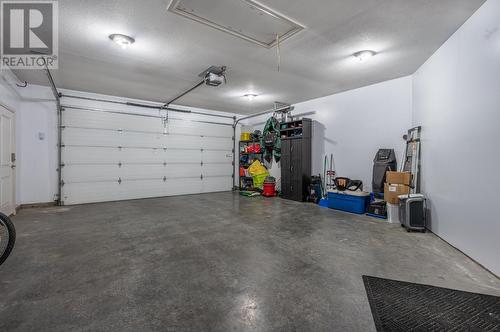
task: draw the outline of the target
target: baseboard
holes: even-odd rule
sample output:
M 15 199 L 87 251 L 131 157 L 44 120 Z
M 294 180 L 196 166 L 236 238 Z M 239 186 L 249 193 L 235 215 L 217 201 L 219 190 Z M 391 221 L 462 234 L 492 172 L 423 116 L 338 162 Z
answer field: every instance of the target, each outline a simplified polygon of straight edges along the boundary
M 460 249 L 453 245 L 443 238 L 435 233 L 428 229 L 428 231 L 435 235 L 436 236 L 444 242 L 462 254 L 468 258 L 483 269 L 489 273 L 494 277 L 495 277 L 499 280 L 500 280 L 500 276 L 497 275 L 492 271 L 479 262 L 478 261 L 467 254 Z
M 45 203 L 36 203 L 26 204 L 22 204 L 16 208 L 16 212 L 17 211 L 24 209 L 41 208 L 53 207 L 57 205 L 57 203 L 55 202 L 47 202 Z

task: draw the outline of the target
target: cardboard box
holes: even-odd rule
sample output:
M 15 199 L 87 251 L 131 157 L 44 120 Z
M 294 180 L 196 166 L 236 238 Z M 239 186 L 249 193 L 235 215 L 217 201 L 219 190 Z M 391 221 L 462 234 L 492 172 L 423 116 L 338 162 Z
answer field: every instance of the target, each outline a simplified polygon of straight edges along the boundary
M 400 184 L 391 184 L 385 183 L 384 190 L 384 197 L 385 201 L 391 204 L 399 204 L 399 200 L 398 196 L 401 195 L 407 194 L 410 192 L 410 188 L 408 186 Z
M 410 172 L 397 172 L 389 171 L 387 172 L 386 173 L 386 183 L 393 184 L 395 184 L 410 185 L 411 181 L 411 177 L 412 177 Z

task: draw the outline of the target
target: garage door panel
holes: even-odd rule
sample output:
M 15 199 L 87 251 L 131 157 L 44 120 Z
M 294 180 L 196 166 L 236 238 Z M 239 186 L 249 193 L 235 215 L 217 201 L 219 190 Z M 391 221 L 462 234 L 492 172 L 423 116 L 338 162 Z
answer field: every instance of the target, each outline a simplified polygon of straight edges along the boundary
M 66 126 L 85 127 L 92 128 L 111 129 L 154 131 L 162 131 L 161 119 L 117 114 L 112 113 L 96 112 L 77 110 L 67 108 L 64 114 L 64 121 Z
M 203 180 L 202 191 L 203 193 L 216 192 L 228 191 L 228 189 L 227 188 L 232 186 L 232 177 L 210 177 L 208 178 L 204 178 Z
M 126 164 L 120 168 L 120 173 L 123 179 L 127 180 L 128 179 L 149 179 L 156 178 L 159 182 L 163 177 L 167 176 L 167 167 L 161 164 L 152 165 L 146 164 L 128 165 Z
M 73 181 L 78 182 L 116 181 L 120 179 L 127 180 L 150 179 L 155 178 L 159 181 L 167 174 L 166 167 L 162 165 L 131 165 L 119 167 L 115 165 L 87 165 L 83 166 L 67 166 L 65 170 L 65 175 Z
M 141 147 L 160 148 L 165 147 L 166 141 L 163 135 L 159 134 L 146 133 L 128 132 L 124 132 L 120 135 L 122 138 L 122 146 L 131 147 Z
M 72 127 L 79 127 L 94 128 L 129 131 L 164 132 L 164 127 L 160 118 L 153 118 L 134 116 L 123 114 L 78 110 L 67 108 L 64 117 L 65 126 Z M 174 134 L 196 134 L 208 136 L 223 136 L 232 139 L 233 131 L 231 124 L 226 125 L 214 124 L 209 122 L 218 122 L 218 120 L 212 121 L 209 120 L 205 121 L 196 120 L 188 115 L 186 119 L 177 119 L 180 115 L 174 117 L 170 117 L 166 127 L 168 132 Z
M 202 147 L 202 138 L 213 137 L 203 132 L 200 127 L 190 128 L 186 128 L 186 130 L 170 130 L 171 126 L 167 127 L 167 131 L 165 133 L 163 126 L 158 126 L 157 120 L 154 121 L 155 125 L 143 126 L 143 128 L 128 126 L 115 125 L 114 123 L 106 124 L 101 123 L 95 124 L 94 123 L 86 124 L 77 123 L 70 125 L 66 124 L 63 134 L 63 138 L 72 139 L 78 139 L 83 145 L 88 137 L 96 135 L 111 135 L 123 139 L 122 145 L 126 142 L 139 140 L 142 141 L 147 141 L 151 143 L 157 143 L 161 146 L 165 145 L 175 147 L 180 146 L 184 143 L 191 143 L 190 147 Z M 223 138 L 227 143 L 227 138 L 233 138 L 221 134 L 221 132 L 214 132 L 215 138 Z M 227 128 L 222 130 L 227 134 Z
M 65 183 L 97 182 L 108 181 L 110 182 L 115 181 L 117 182 L 120 177 L 118 165 L 73 165 L 75 166 L 66 165 L 63 170 Z
M 232 126 L 225 126 L 209 124 L 203 124 L 202 122 L 201 126 L 200 131 L 199 131 L 201 135 L 208 136 L 218 136 L 225 137 L 229 139 L 231 139 L 233 134 L 233 131 Z
M 202 170 L 204 178 L 206 176 L 232 176 L 232 165 L 230 164 L 204 164 Z
M 127 146 L 136 147 L 134 146 L 157 148 L 168 148 L 200 149 L 202 146 L 202 141 L 200 136 L 183 136 L 148 133 L 124 132 L 122 135 L 122 146 Z
M 217 150 L 221 150 L 232 151 L 233 145 L 233 144 L 232 140 L 228 140 L 227 138 L 205 137 L 202 143 L 202 147 L 205 149 Z
M 192 179 L 170 179 L 166 181 L 167 193 L 169 193 L 165 196 L 178 195 L 184 195 L 189 194 L 198 193 L 202 192 L 202 182 L 200 178 L 194 178 Z
M 159 163 L 168 162 L 196 162 L 198 163 L 202 161 L 202 154 L 201 149 L 185 150 L 180 148 L 166 149 L 147 149 L 135 148 L 93 147 L 67 146 L 62 149 L 63 157 L 63 162 L 68 163 L 100 163 L 98 164 L 114 163 L 118 164 L 121 160 L 122 163 L 139 162 Z M 219 155 L 227 159 L 227 153 L 219 153 Z M 204 151 L 204 155 L 210 155 L 208 151 Z
M 64 147 L 62 150 L 62 160 L 64 164 L 73 163 L 114 163 L 119 161 L 121 152 L 117 148 L 111 149 L 99 149 L 88 147 Z
M 233 161 L 233 156 L 231 151 L 230 151 L 204 150 L 203 153 L 202 158 L 204 163 L 212 163 L 219 162 L 217 163 L 223 162 L 232 163 Z
M 92 130 L 76 128 L 67 128 L 63 130 L 62 137 L 62 141 L 64 145 L 91 146 L 118 146 L 122 145 L 122 139 L 121 135 L 117 132 L 104 131 L 100 130 Z
M 119 167 L 116 165 L 83 165 L 65 166 L 64 173 L 66 178 L 71 180 L 64 181 L 68 183 L 95 182 L 118 182 L 119 178 L 125 181 L 130 180 L 151 179 L 155 178 L 160 182 L 165 176 L 167 179 L 178 178 L 200 178 L 202 174 L 210 176 L 215 175 L 222 175 L 227 176 L 231 171 L 231 167 L 227 165 L 204 165 L 203 167 L 199 164 L 167 164 L 167 166 L 159 165 L 126 165 Z
M 81 204 L 97 202 L 114 201 L 134 199 L 180 195 L 216 191 L 227 191 L 227 183 L 224 190 L 222 184 L 216 184 L 216 190 L 211 190 L 209 186 L 204 186 L 204 191 L 202 181 L 197 177 L 192 179 L 172 179 L 165 181 L 150 180 L 134 181 L 125 181 L 120 184 L 116 183 L 99 182 L 93 183 L 73 183 L 65 184 L 63 188 L 63 196 L 65 205 Z
M 168 122 L 167 128 L 169 133 L 176 134 L 189 134 L 196 133 L 202 136 L 220 136 L 230 138 L 232 138 L 233 133 L 233 129 L 230 125 L 226 126 L 217 124 L 213 124 L 205 122 L 193 122 L 187 121 L 173 120 Z
M 121 177 L 125 180 L 140 179 L 157 179 L 159 182 L 163 177 L 167 176 L 167 167 L 160 164 L 156 165 L 143 165 L 137 164 L 139 165 L 125 165 L 121 167 L 119 173 Z
M 200 179 L 202 172 L 202 168 L 200 164 L 192 165 L 194 164 L 168 164 L 166 168 L 166 176 L 169 181 L 176 178 L 195 178 Z
M 166 158 L 167 152 L 162 149 L 151 150 L 149 149 L 144 149 L 122 148 L 118 156 L 120 160 L 124 165 L 132 163 L 154 163 L 161 164 L 165 162 Z
M 126 147 L 157 148 L 172 148 L 201 149 L 203 146 L 203 139 L 199 136 L 180 136 L 149 133 L 123 132 L 91 129 L 73 128 L 66 128 L 63 132 L 63 144 L 71 146 L 93 146 L 116 147 Z M 224 141 L 219 140 L 220 144 Z M 225 144 L 227 147 L 227 138 Z
M 166 166 L 160 165 L 125 165 L 120 167 L 117 165 L 77 165 L 75 166 L 65 166 L 64 173 L 66 178 L 71 180 L 71 182 L 99 182 L 105 181 L 112 182 L 121 179 L 124 181 L 127 180 L 150 179 L 155 178 L 159 181 L 169 174 Z M 201 174 L 199 171 L 191 173 L 193 176 Z
M 120 184 L 116 182 L 116 183 L 97 182 L 95 183 L 66 183 L 63 187 L 62 193 L 63 200 L 65 205 L 81 204 L 98 202 L 124 200 L 127 196 L 120 189 Z
M 66 127 L 63 132 L 63 143 L 66 145 L 89 146 L 130 147 L 171 148 L 188 148 L 221 149 L 232 150 L 232 141 L 225 137 L 215 137 L 209 136 L 201 137 L 198 133 L 189 135 L 185 134 L 181 135 L 156 133 L 138 132 L 121 132 L 117 130 L 95 129 Z
M 163 136 L 160 143 L 162 147 L 163 146 L 168 148 L 187 149 L 202 149 L 202 139 L 199 135 L 193 136 L 178 136 L 170 134 Z
M 115 148 L 76 147 L 65 147 L 63 150 L 63 162 L 67 164 L 75 163 L 76 164 L 86 163 L 103 164 L 112 163 L 117 165 L 120 161 L 123 163 L 136 162 L 139 160 L 144 163 L 163 163 L 166 158 L 166 152 L 160 149 L 156 150 L 138 149 L 131 149 L 125 148 L 121 149 Z
M 165 157 L 167 164 L 174 163 L 196 163 L 201 165 L 202 157 L 201 151 L 193 150 L 167 150 Z
M 171 179 L 173 180 L 161 181 L 146 180 L 148 181 L 131 181 L 122 183 L 121 190 L 127 192 L 132 192 L 135 199 L 142 198 L 158 197 L 187 194 L 195 192 L 200 192 L 201 188 L 201 179 Z

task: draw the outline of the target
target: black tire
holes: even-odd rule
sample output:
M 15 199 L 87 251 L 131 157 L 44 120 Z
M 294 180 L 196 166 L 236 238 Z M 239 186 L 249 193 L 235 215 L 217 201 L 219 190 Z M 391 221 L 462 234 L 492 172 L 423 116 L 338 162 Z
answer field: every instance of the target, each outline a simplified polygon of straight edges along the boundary
M 0 238 L 0 264 L 1 266 L 10 254 L 14 246 L 16 238 L 16 234 L 14 226 L 11 220 L 4 214 L 0 213 L 0 229 L 4 228 L 8 235 L 8 242 L 6 246 L 1 242 L 3 238 Z M 0 235 L 1 237 L 1 232 Z

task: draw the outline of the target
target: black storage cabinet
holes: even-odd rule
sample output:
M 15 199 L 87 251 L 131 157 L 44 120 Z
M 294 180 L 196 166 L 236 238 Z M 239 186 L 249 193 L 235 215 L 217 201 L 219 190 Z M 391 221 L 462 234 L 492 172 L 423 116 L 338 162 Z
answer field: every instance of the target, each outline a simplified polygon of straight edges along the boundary
M 312 173 L 311 159 L 312 119 L 304 119 L 281 124 L 282 149 L 281 150 L 282 155 L 281 162 L 281 184 L 282 198 L 288 199 L 301 202 L 306 200 L 308 193 L 308 189 L 311 182 L 311 171 Z

